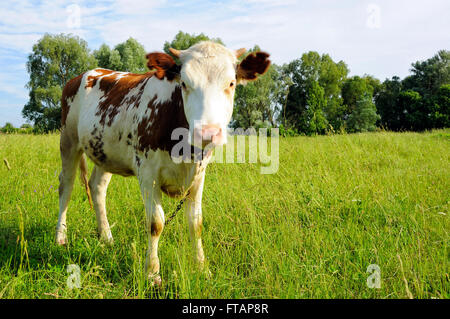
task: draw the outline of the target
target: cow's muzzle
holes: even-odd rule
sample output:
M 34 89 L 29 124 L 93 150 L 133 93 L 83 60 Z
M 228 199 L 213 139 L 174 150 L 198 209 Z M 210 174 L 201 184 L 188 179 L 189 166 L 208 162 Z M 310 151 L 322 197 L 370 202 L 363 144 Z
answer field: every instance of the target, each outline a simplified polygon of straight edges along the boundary
M 225 140 L 222 129 L 219 125 L 211 124 L 207 125 L 203 125 L 198 128 L 194 128 L 194 145 L 200 145 L 204 148 L 208 146 L 212 146 L 213 147 L 218 146 L 224 144 Z

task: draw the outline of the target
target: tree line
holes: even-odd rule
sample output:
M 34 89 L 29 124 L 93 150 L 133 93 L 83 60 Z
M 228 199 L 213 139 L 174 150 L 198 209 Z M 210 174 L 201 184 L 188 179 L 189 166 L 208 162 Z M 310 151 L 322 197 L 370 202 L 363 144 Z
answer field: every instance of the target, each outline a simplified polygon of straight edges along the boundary
M 272 64 L 268 71 L 256 81 L 236 88 L 235 105 L 231 126 L 235 128 L 244 128 L 279 127 L 281 135 L 309 135 L 348 132 L 360 132 L 373 131 L 379 128 L 396 131 L 405 130 L 420 131 L 435 128 L 449 127 L 450 83 L 450 51 L 442 50 L 428 60 L 412 63 L 411 74 L 402 79 L 396 76 L 383 82 L 370 75 L 349 76 L 349 68 L 344 61 L 335 61 L 327 54 L 320 54 L 314 51 L 303 53 L 301 57 L 283 65 Z M 99 67 L 136 73 L 148 72 L 145 59 L 146 51 L 140 43 L 132 38 L 113 47 L 103 44 L 97 50 L 91 51 L 86 41 L 76 36 L 64 34 L 53 35 L 45 34 L 34 46 L 28 57 L 27 68 L 30 78 L 26 86 L 29 90 L 29 100 L 22 110 L 22 114 L 34 127 L 35 131 L 51 131 L 60 129 L 60 101 L 63 87 L 68 80 L 88 70 Z M 186 49 L 199 41 L 210 40 L 224 44 L 220 38 L 210 38 L 202 33 L 198 35 L 185 33 L 181 31 L 169 42 L 165 42 L 163 50 L 170 55 L 169 47 L 181 50 Z M 255 45 L 249 52 L 258 51 L 259 47 Z

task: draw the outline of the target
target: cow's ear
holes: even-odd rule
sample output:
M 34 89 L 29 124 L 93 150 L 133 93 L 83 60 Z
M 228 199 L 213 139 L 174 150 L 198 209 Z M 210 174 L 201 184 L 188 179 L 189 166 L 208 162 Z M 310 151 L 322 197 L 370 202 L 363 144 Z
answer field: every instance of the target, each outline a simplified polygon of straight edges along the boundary
M 165 53 L 155 52 L 149 53 L 146 57 L 148 61 L 147 65 L 150 70 L 156 70 L 155 74 L 158 79 L 163 79 L 165 76 L 168 80 L 172 80 L 179 75 L 181 68 L 175 62 L 173 58 L 169 55 Z
M 256 80 L 258 76 L 264 74 L 268 69 L 272 61 L 268 60 L 269 54 L 265 52 L 255 52 L 250 54 L 238 65 L 236 74 L 237 80 L 239 84 L 244 84 L 248 81 L 252 81 Z

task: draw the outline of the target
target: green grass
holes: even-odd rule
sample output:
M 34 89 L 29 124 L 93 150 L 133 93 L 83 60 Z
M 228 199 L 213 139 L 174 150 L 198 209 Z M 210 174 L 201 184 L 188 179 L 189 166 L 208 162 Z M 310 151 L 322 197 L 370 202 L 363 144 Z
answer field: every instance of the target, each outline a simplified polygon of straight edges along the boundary
M 144 226 L 144 209 L 136 179 L 114 176 L 108 190 L 107 207 L 115 243 L 111 248 L 97 242 L 95 214 L 91 211 L 81 181 L 77 178 L 68 213 L 68 247 L 59 247 L 53 244 L 58 213 L 59 135 L 0 135 L 0 160 L 7 159 L 12 169 L 0 162 L 0 298 L 374 298 L 450 298 L 449 258 L 450 130 L 441 130 L 427 133 L 386 133 L 287 138 L 280 140 L 280 168 L 276 175 L 260 175 L 260 164 L 212 164 L 208 166 L 203 203 L 204 228 L 203 235 L 204 249 L 212 275 L 209 280 L 196 270 L 185 218 L 181 212 L 163 232 L 159 252 L 163 285 L 161 289 L 154 288 L 145 280 L 143 273 L 147 236 Z M 66 270 L 70 263 L 81 267 L 81 289 L 68 289 L 66 282 L 69 275 Z M 371 289 L 366 286 L 369 264 L 378 264 L 381 270 L 381 289 Z M 176 208 L 177 201 L 164 197 L 164 205 L 167 216 Z

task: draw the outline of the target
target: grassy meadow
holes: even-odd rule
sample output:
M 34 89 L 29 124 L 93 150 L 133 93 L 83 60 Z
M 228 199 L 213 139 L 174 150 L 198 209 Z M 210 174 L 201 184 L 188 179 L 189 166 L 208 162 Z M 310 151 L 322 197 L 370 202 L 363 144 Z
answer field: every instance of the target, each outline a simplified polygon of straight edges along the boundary
M 203 244 L 211 275 L 209 279 L 196 270 L 186 220 L 181 211 L 164 230 L 159 247 L 163 284 L 161 288 L 152 287 L 143 275 L 147 239 L 143 204 L 136 179 L 114 176 L 108 190 L 107 202 L 108 216 L 115 242 L 111 248 L 97 241 L 95 214 L 91 209 L 79 178 L 77 177 L 67 217 L 69 244 L 64 248 L 54 244 L 55 229 L 58 216 L 59 135 L 0 135 L 0 298 L 432 298 L 450 298 L 449 260 L 450 129 L 424 133 L 398 133 L 382 132 L 366 134 L 280 138 L 280 165 L 277 174 L 260 175 L 260 164 L 212 164 L 208 166 L 203 201 Z M 81 272 L 81 288 L 68 289 L 69 264 L 79 265 Z M 381 288 L 369 288 L 367 267 L 374 263 L 380 267 Z M 178 201 L 164 197 L 166 217 L 174 211 Z M 6 157 L 10 170 L 3 161 Z

